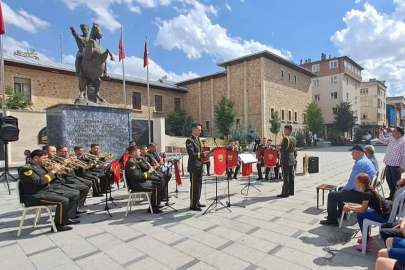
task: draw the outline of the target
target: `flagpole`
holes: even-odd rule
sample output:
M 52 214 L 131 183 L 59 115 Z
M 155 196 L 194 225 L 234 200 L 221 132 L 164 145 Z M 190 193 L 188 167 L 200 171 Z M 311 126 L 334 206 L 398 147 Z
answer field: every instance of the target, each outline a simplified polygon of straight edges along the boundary
M 127 102 L 126 98 L 127 98 L 126 92 L 126 88 L 125 73 L 125 67 L 124 63 L 125 59 L 124 57 L 122 60 L 122 64 L 123 80 L 123 89 L 124 107 L 126 110 L 127 106 Z M 124 46 L 123 33 L 123 27 L 121 27 L 121 40 L 122 46 Z
M 5 117 L 6 115 L 6 101 L 5 86 L 4 69 L 4 65 L 3 48 L 3 35 L 0 35 L 0 40 L 1 44 L 0 48 L 1 60 L 1 74 L 2 92 L 2 116 Z
M 150 144 L 151 142 L 151 121 L 150 104 L 150 95 L 149 78 L 149 63 L 148 64 L 147 65 L 147 87 L 148 105 L 148 140 Z M 147 42 L 148 38 L 146 35 L 146 41 L 145 39 L 146 47 L 147 48 Z M 149 58 L 149 51 L 147 49 L 147 57 Z M 148 61 L 149 62 L 149 59 L 148 60 Z

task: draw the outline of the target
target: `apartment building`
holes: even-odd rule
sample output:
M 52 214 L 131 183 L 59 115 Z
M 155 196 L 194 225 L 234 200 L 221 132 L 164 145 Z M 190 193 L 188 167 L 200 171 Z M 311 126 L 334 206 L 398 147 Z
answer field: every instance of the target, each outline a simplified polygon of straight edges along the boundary
M 396 96 L 392 97 L 387 97 L 386 101 L 387 107 L 387 125 L 390 126 L 404 126 L 405 122 L 403 119 L 405 117 L 402 113 L 405 109 L 405 98 L 402 96 Z
M 362 83 L 360 89 L 360 113 L 361 129 L 365 132 L 369 132 L 375 136 L 378 134 L 379 127 L 386 125 L 386 94 L 387 88 L 384 81 L 380 81 L 376 79 L 369 79 L 371 80 Z
M 325 134 L 327 137 L 327 129 L 333 126 L 334 118 L 334 113 L 337 109 L 337 105 L 342 101 L 349 101 L 352 105 L 352 109 L 356 118 L 356 125 L 360 125 L 360 85 L 362 82 L 361 71 L 364 69 L 358 64 L 347 56 L 335 57 L 331 57 L 327 58 L 325 54 L 322 53 L 321 60 L 313 62 L 309 59 L 300 62 L 301 66 L 313 73 L 317 74 L 317 77 L 312 78 L 312 99 L 317 102 L 322 110 L 325 124 Z

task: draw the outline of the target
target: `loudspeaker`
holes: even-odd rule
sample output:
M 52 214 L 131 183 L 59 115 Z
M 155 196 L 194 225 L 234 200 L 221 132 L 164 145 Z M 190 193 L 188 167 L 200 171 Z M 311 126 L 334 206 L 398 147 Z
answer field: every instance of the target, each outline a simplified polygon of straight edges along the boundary
M 19 139 L 18 119 L 14 117 L 10 116 L 5 116 L 7 117 L 0 118 L 0 140 L 4 142 L 9 142 L 18 141 Z
M 308 169 L 308 173 L 318 173 L 319 171 L 319 159 L 318 157 L 310 156 L 309 159 Z

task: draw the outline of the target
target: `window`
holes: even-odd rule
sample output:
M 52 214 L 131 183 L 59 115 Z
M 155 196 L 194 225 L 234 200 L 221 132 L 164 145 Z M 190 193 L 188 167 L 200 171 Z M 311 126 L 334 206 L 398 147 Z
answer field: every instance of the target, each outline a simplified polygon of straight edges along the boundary
M 210 130 L 210 121 L 206 121 L 205 124 L 205 128 L 206 130 Z
M 333 76 L 331 77 L 330 78 L 330 84 L 337 84 L 337 76 Z
M 163 112 L 162 96 L 158 95 L 155 95 L 155 111 L 158 112 Z
M 132 101 L 133 109 L 140 110 L 142 109 L 141 104 L 141 93 L 137 92 L 133 92 L 132 95 Z
M 313 86 L 318 87 L 319 87 L 320 83 L 319 79 L 315 79 L 312 81 L 313 85 Z
M 298 122 L 298 113 L 296 110 L 294 113 L 294 122 Z
M 179 98 L 174 98 L 174 101 L 175 111 L 177 111 L 181 110 L 181 99 Z
M 333 114 L 337 114 L 337 108 L 335 107 L 336 108 L 332 108 L 332 112 Z
M 294 75 L 294 83 L 297 83 L 297 77 L 298 76 Z
M 281 78 L 284 79 L 284 72 L 285 71 L 281 70 Z
M 329 62 L 329 67 L 330 69 L 334 69 L 338 67 L 338 60 L 334 60 Z
M 361 101 L 361 107 L 369 107 L 369 101 Z
M 292 120 L 292 111 L 289 110 L 288 113 L 288 121 L 291 122 Z
M 288 76 L 288 80 L 291 81 L 291 73 L 289 71 Z
M 346 101 L 349 101 L 349 93 L 346 93 Z
M 271 116 L 275 113 L 275 109 L 273 108 L 271 108 L 270 111 L 270 119 L 273 119 L 273 116 Z
M 320 101 L 320 94 L 315 94 L 314 97 L 314 101 Z
M 364 89 L 360 89 L 360 94 L 363 95 L 367 95 L 368 93 L 368 88 L 362 88 Z
M 357 96 L 355 96 L 355 104 L 357 104 Z
M 307 117 L 306 113 L 303 113 L 302 116 L 302 120 L 305 125 L 307 122 Z
M 14 91 L 16 94 L 21 93 L 24 95 L 24 100 L 27 101 L 31 101 L 31 81 L 30 79 L 22 78 L 16 78 L 18 77 L 14 78 Z
M 320 71 L 319 64 L 314 64 L 316 65 L 312 65 L 312 72 L 319 72 Z
M 361 119 L 365 120 L 368 119 L 368 114 L 366 113 L 362 113 L 361 115 Z
M 285 121 L 285 111 L 283 108 L 281 111 L 281 120 L 284 121 Z
M 346 84 L 349 85 L 349 78 L 346 78 Z
M 329 99 L 337 99 L 337 92 L 332 92 L 331 94 L 331 98 Z
M 236 126 L 240 126 L 240 119 L 236 119 Z

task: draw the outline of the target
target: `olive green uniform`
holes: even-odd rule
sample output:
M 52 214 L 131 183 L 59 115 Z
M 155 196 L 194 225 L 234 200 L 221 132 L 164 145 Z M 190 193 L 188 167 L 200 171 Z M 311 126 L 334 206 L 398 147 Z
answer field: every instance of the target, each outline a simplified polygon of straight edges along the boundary
M 295 178 L 294 174 L 295 156 L 294 151 L 296 148 L 296 141 L 295 137 L 291 136 L 285 136 L 282 141 L 281 148 L 280 146 L 281 163 L 283 174 L 284 183 L 283 184 L 282 194 L 281 195 L 285 196 L 294 195 L 294 178 Z
M 190 174 L 191 187 L 190 188 L 190 208 L 195 208 L 200 201 L 202 184 L 203 166 L 203 161 L 204 155 L 202 151 L 201 142 L 199 138 L 193 135 L 186 140 L 186 146 L 189 157 L 188 162 L 188 171 Z

